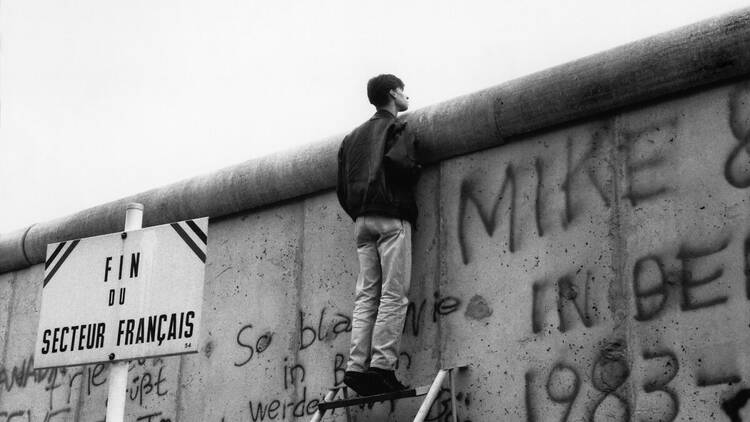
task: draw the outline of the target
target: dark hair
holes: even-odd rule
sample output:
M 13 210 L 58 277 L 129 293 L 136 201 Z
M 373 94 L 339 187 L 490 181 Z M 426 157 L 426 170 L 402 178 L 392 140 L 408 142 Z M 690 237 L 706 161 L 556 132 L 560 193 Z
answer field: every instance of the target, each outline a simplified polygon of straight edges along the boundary
M 381 74 L 370 79 L 367 84 L 367 95 L 370 103 L 377 107 L 385 106 L 389 101 L 389 94 L 390 90 L 394 90 L 399 88 L 404 89 L 404 83 L 397 77 L 391 74 Z

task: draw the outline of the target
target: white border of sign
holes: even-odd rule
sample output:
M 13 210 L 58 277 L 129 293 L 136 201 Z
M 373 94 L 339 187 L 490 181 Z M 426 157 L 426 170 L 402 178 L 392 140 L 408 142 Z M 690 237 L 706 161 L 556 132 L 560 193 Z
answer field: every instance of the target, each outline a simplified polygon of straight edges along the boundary
M 48 245 L 39 326 L 34 355 L 36 369 L 192 353 L 197 353 L 207 250 L 208 217 L 154 227 L 58 243 Z

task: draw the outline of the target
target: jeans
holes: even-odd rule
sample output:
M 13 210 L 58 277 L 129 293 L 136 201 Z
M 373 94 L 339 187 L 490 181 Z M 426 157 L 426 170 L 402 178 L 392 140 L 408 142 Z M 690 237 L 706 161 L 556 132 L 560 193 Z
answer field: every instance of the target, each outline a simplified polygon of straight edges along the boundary
M 355 232 L 360 269 L 356 285 L 356 292 L 352 323 L 350 354 L 347 366 L 347 371 L 365 372 L 370 366 L 387 370 L 394 370 L 398 359 L 400 341 L 408 306 L 408 291 L 410 286 L 411 268 L 411 225 L 408 221 L 395 218 L 368 215 L 358 217 L 355 222 Z

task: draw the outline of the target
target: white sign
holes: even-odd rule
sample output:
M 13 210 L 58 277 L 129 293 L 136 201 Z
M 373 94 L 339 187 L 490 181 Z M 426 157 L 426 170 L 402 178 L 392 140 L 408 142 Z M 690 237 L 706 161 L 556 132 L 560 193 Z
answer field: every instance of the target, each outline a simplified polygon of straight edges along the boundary
M 207 241 L 208 217 L 155 227 L 51 244 L 47 248 L 40 320 L 34 356 L 35 369 L 197 352 L 202 303 Z

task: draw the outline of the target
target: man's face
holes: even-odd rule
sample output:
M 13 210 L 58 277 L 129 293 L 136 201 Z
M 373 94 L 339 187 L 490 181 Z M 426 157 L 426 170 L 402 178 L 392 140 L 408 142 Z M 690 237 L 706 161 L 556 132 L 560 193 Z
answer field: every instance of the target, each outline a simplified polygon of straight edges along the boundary
M 405 95 L 402 88 L 398 88 L 390 91 L 394 99 L 396 107 L 399 112 L 407 111 L 409 104 L 409 97 Z

